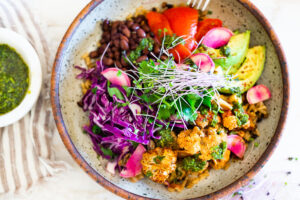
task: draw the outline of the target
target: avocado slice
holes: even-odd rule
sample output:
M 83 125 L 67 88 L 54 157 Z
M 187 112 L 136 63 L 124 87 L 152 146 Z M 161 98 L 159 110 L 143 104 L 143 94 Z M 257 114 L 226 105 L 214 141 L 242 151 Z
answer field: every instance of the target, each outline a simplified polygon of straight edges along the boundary
M 219 91 L 223 93 L 233 93 L 235 92 L 231 89 L 228 88 L 239 88 L 241 92 L 242 93 L 246 92 L 249 89 L 255 84 L 261 75 L 264 68 L 265 58 L 265 47 L 263 46 L 256 46 L 250 49 L 249 49 L 244 62 L 240 68 L 236 73 L 232 75 L 235 80 L 232 82 L 230 86 L 220 89 Z
M 232 36 L 228 44 L 227 45 L 230 49 L 230 56 L 226 58 L 216 59 L 214 59 L 215 65 L 220 66 L 222 67 L 224 72 L 227 74 L 233 74 L 239 69 L 245 58 L 249 47 L 250 37 L 250 31 L 245 31 L 247 32 L 242 33 Z

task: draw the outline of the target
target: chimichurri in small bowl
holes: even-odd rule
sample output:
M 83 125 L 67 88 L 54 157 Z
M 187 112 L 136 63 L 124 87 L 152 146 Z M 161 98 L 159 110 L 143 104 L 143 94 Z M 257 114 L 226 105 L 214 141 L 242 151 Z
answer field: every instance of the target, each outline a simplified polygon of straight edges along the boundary
M 40 93 L 42 81 L 42 73 L 39 58 L 35 50 L 27 40 L 22 36 L 8 29 L 0 28 L 0 127 L 4 127 L 17 121 L 26 115 L 31 109 L 37 100 Z
M 5 44 L 0 44 L 0 116 L 14 109 L 21 103 L 25 96 L 29 86 L 29 69 L 27 65 L 24 61 L 22 57 L 17 53 L 15 49 Z

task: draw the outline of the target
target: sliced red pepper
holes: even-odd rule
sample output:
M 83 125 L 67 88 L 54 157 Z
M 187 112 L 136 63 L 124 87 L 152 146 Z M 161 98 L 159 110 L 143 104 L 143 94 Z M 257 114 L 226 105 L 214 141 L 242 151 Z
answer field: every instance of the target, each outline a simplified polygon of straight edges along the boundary
M 199 22 L 198 23 L 198 28 L 196 36 L 195 34 L 196 41 L 198 41 L 199 42 L 206 33 L 210 30 L 217 27 L 222 27 L 222 21 L 219 19 L 213 19 L 207 18 L 209 19 L 205 19 Z
M 195 36 L 197 32 L 197 28 L 198 20 L 199 15 L 197 10 L 192 8 L 186 7 L 178 7 L 176 8 L 172 8 L 167 10 L 163 13 L 167 18 L 169 22 L 174 33 L 178 36 L 182 36 L 186 39 L 185 44 L 185 45 L 188 49 L 192 50 L 196 47 Z
M 157 12 L 149 12 L 146 16 L 148 23 L 149 26 L 151 30 L 156 36 L 159 40 L 160 39 L 163 37 L 165 31 L 166 36 L 167 35 L 172 35 L 173 33 L 173 32 L 167 18 L 162 14 Z
M 192 54 L 192 52 L 185 46 L 181 44 L 178 45 L 172 49 L 169 50 L 169 53 L 172 53 L 176 62 L 179 63 L 181 62 L 186 58 Z

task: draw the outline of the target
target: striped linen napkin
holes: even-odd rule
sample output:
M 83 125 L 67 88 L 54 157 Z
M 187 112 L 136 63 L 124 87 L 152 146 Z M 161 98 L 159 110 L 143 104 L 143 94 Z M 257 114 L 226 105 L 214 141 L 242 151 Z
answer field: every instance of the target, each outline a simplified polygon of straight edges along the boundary
M 36 104 L 31 111 L 22 119 L 18 122 L 5 128 L 0 128 L 0 195 L 6 193 L 17 193 L 26 190 L 36 183 L 42 180 L 46 177 L 50 177 L 56 172 L 65 168 L 65 164 L 60 162 L 53 161 L 53 153 L 51 150 L 51 140 L 56 130 L 54 121 L 52 117 L 51 110 L 49 93 L 50 89 L 50 78 L 52 63 L 53 56 L 48 47 L 46 38 L 38 24 L 37 20 L 28 5 L 29 1 L 23 0 L 0 0 L 0 27 L 8 28 L 22 35 L 28 39 L 37 52 L 41 62 L 43 74 L 43 84 L 40 96 Z

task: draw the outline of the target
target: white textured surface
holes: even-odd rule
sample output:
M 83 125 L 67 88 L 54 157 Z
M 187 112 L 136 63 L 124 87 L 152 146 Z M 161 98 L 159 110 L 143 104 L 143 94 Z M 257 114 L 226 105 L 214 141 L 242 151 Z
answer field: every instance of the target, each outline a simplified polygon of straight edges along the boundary
M 287 157 L 296 157 L 300 158 L 300 151 L 298 138 L 300 138 L 296 125 L 300 119 L 300 115 L 296 111 L 300 111 L 300 107 L 297 103 L 300 94 L 296 89 L 299 84 L 297 75 L 300 71 L 298 65 L 298 54 L 297 50 L 300 44 L 299 38 L 300 32 L 299 14 L 300 4 L 299 0 L 252 0 L 263 12 L 271 22 L 281 41 L 287 56 L 289 64 L 291 87 L 291 96 L 289 116 L 283 136 L 280 144 L 269 162 L 259 174 L 256 179 L 262 186 L 253 185 L 250 191 L 244 194 L 244 199 L 254 199 L 252 195 L 255 193 L 257 199 L 300 199 L 300 161 L 288 161 Z M 37 200 L 40 199 L 46 200 L 59 199 L 87 199 L 92 200 L 97 199 L 107 199 L 114 200 L 120 198 L 107 191 L 97 184 L 84 173 L 75 163 L 62 144 L 58 135 L 55 138 L 53 147 L 56 154 L 57 159 L 67 161 L 71 167 L 68 171 L 53 178 L 46 182 L 42 183 L 31 191 L 16 198 Z M 39 15 L 40 20 L 47 26 L 47 35 L 53 46 L 53 51 L 55 51 L 64 33 L 71 22 L 76 15 L 89 0 L 34 0 L 34 6 Z M 291 175 L 286 175 L 286 171 L 291 171 Z M 270 196 L 265 195 L 269 190 Z

